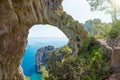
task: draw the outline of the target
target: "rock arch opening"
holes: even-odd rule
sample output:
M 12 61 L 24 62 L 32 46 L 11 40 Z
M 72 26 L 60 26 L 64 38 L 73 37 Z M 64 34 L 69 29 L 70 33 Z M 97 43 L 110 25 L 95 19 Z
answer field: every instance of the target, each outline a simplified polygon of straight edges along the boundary
M 76 45 L 87 36 L 87 33 L 83 27 L 82 24 L 77 21 L 76 21 L 69 15 L 64 11 L 61 5 L 61 4 L 63 0 L 23 0 L 19 1 L 21 0 L 14 1 L 16 0 L 2 0 L 0 3 L 0 25 L 0 80 L 24 80 L 24 76 L 22 70 L 20 66 L 21 62 L 21 60 L 24 54 L 27 41 L 28 32 L 30 27 L 35 24 L 47 24 L 52 25 L 57 27 L 68 37 L 71 44 L 71 46 L 74 52 L 77 53 L 76 47 L 75 49 L 74 46 L 78 46 Z M 78 39 L 79 37 L 79 41 L 77 41 Z
M 41 78 L 40 73 L 38 73 L 35 60 L 35 56 L 37 52 L 38 49 L 41 48 L 45 47 L 46 46 L 52 46 L 56 48 L 62 47 L 63 46 L 67 44 L 68 43 L 68 39 L 64 33 L 56 27 L 49 25 L 36 25 L 32 26 L 29 30 L 28 38 L 28 42 L 26 47 L 26 51 L 23 57 L 21 67 L 22 65 L 23 71 L 25 76 L 28 76 L 32 78 L 37 80 L 41 80 Z

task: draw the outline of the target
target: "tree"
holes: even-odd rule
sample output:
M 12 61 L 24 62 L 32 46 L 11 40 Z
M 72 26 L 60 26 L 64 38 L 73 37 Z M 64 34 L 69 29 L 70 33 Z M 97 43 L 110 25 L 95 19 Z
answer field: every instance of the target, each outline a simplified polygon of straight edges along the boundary
M 103 11 L 107 13 L 111 14 L 112 21 L 115 22 L 119 20 L 120 18 L 120 0 L 87 0 L 90 5 L 92 11 L 98 10 Z
M 98 38 L 106 38 L 107 37 L 109 32 L 110 32 L 111 26 L 111 25 L 106 23 L 102 23 L 101 20 L 96 18 L 97 19 L 91 20 L 91 19 L 86 21 L 84 25 L 85 29 L 90 33 Z
M 102 48 L 101 50 L 99 43 L 92 37 L 88 37 L 90 38 L 84 39 L 81 43 L 81 47 L 79 47 L 79 54 L 80 55 L 76 56 L 67 55 L 71 53 L 71 51 L 69 47 L 65 46 L 61 48 L 60 47 L 60 51 L 55 51 L 55 52 L 50 58 L 48 64 L 48 69 L 45 69 L 45 67 L 42 67 L 41 69 L 43 77 L 44 80 L 106 80 L 106 76 L 105 76 L 110 68 L 110 57 L 107 53 L 107 51 L 102 51 Z M 58 60 L 58 58 L 60 54 L 63 54 L 63 58 L 62 60 Z M 66 53 L 67 51 L 68 53 L 68 54 Z
M 31 80 L 31 78 L 27 76 L 25 76 L 25 80 Z

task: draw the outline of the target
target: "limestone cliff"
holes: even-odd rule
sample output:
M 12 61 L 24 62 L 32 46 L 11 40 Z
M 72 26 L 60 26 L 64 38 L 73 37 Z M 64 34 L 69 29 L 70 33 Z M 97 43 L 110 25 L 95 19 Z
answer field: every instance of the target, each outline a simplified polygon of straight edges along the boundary
M 0 80 L 24 80 L 22 69 L 20 68 L 21 60 L 24 54 L 27 41 L 28 32 L 32 25 L 37 24 L 47 24 L 55 26 L 62 30 L 69 39 L 71 48 L 73 49 L 73 54 L 74 52 L 77 56 L 78 49 L 77 51 L 77 47 L 80 41 L 87 36 L 87 33 L 79 22 L 74 20 L 72 17 L 64 12 L 61 5 L 62 1 L 63 0 L 0 0 Z
M 42 66 L 46 66 L 47 64 L 47 60 L 48 60 L 55 50 L 54 46 L 49 46 L 51 45 L 44 47 L 37 50 L 35 57 L 36 66 L 37 72 L 40 72 L 40 67 Z

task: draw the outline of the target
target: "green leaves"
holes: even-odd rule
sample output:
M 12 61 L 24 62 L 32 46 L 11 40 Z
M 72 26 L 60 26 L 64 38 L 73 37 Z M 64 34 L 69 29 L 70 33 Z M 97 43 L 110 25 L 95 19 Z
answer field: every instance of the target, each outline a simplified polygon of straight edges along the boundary
M 107 37 L 108 37 L 108 33 L 109 33 L 111 29 L 111 25 L 106 23 L 102 23 L 100 19 L 93 19 L 95 20 L 90 20 L 86 21 L 84 25 L 88 32 L 89 32 L 94 36 L 97 38 L 102 38 L 103 39 Z
M 42 66 L 40 69 L 41 73 L 42 71 L 42 76 L 43 80 L 44 80 L 49 77 L 49 75 L 48 71 L 47 71 L 45 66 Z
M 108 52 L 103 52 L 99 45 L 98 44 L 95 40 L 94 38 L 89 38 L 85 40 L 84 40 L 82 44 L 83 45 L 82 47 L 81 54 L 79 54 L 79 58 L 80 62 L 79 60 L 81 67 L 85 68 L 83 69 L 83 73 L 81 74 L 84 74 L 79 76 L 81 76 L 81 80 L 104 80 L 104 77 L 102 76 L 105 76 L 109 70 L 110 68 L 110 58 L 108 54 L 106 53 Z M 83 50 L 88 50 L 86 51 L 82 51 Z M 89 48 L 87 47 L 90 46 Z M 86 49 L 83 48 L 88 48 Z M 94 42 L 94 46 L 93 44 Z
M 91 11 L 97 11 L 95 10 L 105 11 L 103 12 L 111 14 L 112 21 L 115 22 L 118 20 L 119 20 L 120 12 L 120 5 L 116 3 L 120 3 L 119 2 L 118 0 L 87 0 L 91 8 Z
M 72 54 L 72 50 L 66 45 L 62 47 L 61 46 L 60 51 L 63 55 L 64 53 L 64 56 L 68 56 Z
M 31 80 L 31 78 L 27 76 L 25 76 L 25 80 Z
M 52 56 L 49 61 L 48 66 L 48 70 L 47 70 L 48 72 L 45 71 L 43 67 L 43 70 L 42 68 L 43 74 L 48 74 L 48 77 L 44 80 L 105 80 L 104 76 L 106 75 L 110 67 L 110 59 L 109 61 L 110 57 L 107 54 L 107 52 L 103 52 L 102 50 L 94 38 L 92 37 L 93 38 L 88 38 L 84 40 L 81 44 L 82 46 L 80 48 L 79 55 L 76 57 L 71 56 L 71 49 L 67 46 L 62 47 L 58 52 L 53 55 Z M 59 55 L 56 54 L 61 54 L 59 53 L 64 54 L 63 59 L 60 61 L 59 61 L 55 58 L 58 58 Z
M 109 38 L 114 38 L 120 35 L 120 21 L 118 21 L 114 23 L 113 22 L 113 26 L 110 32 L 109 33 Z

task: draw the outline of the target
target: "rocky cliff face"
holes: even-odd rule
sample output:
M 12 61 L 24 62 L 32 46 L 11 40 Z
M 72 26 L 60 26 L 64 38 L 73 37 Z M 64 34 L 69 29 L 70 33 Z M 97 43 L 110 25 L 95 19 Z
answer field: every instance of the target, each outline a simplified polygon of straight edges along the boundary
M 21 62 L 21 60 L 24 54 L 27 41 L 28 32 L 32 25 L 37 24 L 47 24 L 55 26 L 62 30 L 69 39 L 71 48 L 73 49 L 73 53 L 77 55 L 78 49 L 77 51 L 77 46 L 81 40 L 87 36 L 87 33 L 79 22 L 74 20 L 73 19 L 72 17 L 64 12 L 61 5 L 62 1 L 63 0 L 0 0 L 0 80 L 24 80 L 24 78 L 22 70 L 20 66 Z
M 42 66 L 46 66 L 47 65 L 47 61 L 53 53 L 55 50 L 54 46 L 49 46 L 51 45 L 47 46 L 43 48 L 38 49 L 36 55 L 35 56 L 36 64 L 37 72 L 40 72 L 40 67 Z

